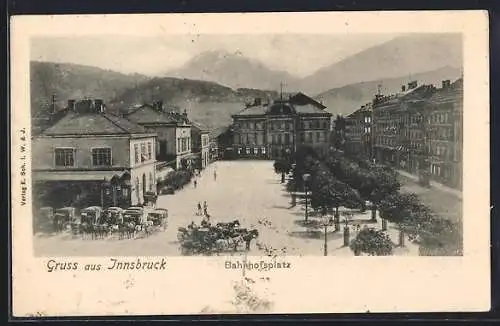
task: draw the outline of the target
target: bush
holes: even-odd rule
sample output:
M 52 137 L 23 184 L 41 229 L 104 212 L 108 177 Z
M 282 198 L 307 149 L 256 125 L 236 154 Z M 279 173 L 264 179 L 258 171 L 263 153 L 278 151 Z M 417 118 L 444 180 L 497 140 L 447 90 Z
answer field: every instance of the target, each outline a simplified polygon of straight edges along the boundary
M 350 243 L 350 249 L 357 255 L 365 253 L 371 256 L 385 256 L 392 255 L 393 249 L 393 245 L 391 240 L 387 234 L 382 231 L 378 231 L 372 228 L 363 228 L 359 233 L 355 239 Z
M 180 170 L 177 171 L 173 171 L 167 174 L 165 178 L 158 184 L 160 189 L 161 188 L 166 187 L 170 187 L 176 190 L 180 189 L 190 182 L 193 176 L 192 172 L 188 171 Z

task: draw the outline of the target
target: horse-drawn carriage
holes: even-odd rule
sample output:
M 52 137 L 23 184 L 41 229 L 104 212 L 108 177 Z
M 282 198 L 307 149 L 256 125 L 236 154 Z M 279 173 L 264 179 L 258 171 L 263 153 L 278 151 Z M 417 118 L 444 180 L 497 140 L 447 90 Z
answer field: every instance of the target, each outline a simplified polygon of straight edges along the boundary
M 122 208 L 116 207 L 110 207 L 106 209 L 105 209 L 103 213 L 103 220 L 106 224 L 113 225 L 119 225 L 123 224 L 124 220 L 123 215 L 124 211 Z
M 157 208 L 153 210 L 148 212 L 148 216 L 147 219 L 152 222 L 154 226 L 159 226 L 161 227 L 165 230 L 167 226 L 168 222 L 168 210 L 166 209 L 161 208 Z
M 54 230 L 57 232 L 61 232 L 67 228 L 69 226 L 76 221 L 77 218 L 76 209 L 75 207 L 64 207 L 62 208 L 56 209 L 53 220 L 54 226 Z
M 123 217 L 124 223 L 134 222 L 137 226 L 138 225 L 145 223 L 147 220 L 147 213 L 146 211 L 143 207 L 134 206 L 127 208 L 123 213 Z
M 259 234 L 256 229 L 250 230 L 240 227 L 240 221 L 236 220 L 228 223 L 218 223 L 214 226 L 205 221 L 202 226 L 198 226 L 193 222 L 185 228 L 182 227 L 178 229 L 178 239 L 181 245 L 181 250 L 184 255 L 189 253 L 198 254 L 210 254 L 214 251 L 218 253 L 230 250 L 236 252 L 241 244 L 245 242 L 245 249 L 250 251 L 250 244 L 252 240 L 257 238 Z
M 92 224 L 96 224 L 100 222 L 101 218 L 103 212 L 102 207 L 96 206 L 91 206 L 81 210 L 80 217 L 80 222 L 83 223 Z

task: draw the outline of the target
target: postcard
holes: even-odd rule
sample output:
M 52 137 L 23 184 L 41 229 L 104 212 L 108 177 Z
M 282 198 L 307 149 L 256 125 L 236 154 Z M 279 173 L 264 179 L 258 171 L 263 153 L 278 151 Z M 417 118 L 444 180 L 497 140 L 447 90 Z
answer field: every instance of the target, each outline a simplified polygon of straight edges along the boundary
M 14 317 L 104 316 L 135 315 L 424 312 L 488 311 L 490 307 L 489 111 L 488 16 L 484 11 L 437 11 L 379 12 L 85 15 L 16 16 L 11 19 L 11 52 L 12 308 Z

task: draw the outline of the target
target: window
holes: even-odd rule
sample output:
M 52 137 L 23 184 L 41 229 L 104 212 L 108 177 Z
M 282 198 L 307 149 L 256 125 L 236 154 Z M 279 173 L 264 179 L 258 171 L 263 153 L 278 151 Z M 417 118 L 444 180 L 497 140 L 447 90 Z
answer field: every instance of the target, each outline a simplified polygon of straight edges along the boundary
M 320 132 L 316 132 L 316 142 L 320 142 L 321 134 Z
M 253 149 L 253 154 L 256 155 L 257 155 L 258 151 L 256 147 L 254 148 Z
M 139 155 L 139 144 L 134 144 L 134 149 L 135 159 L 135 163 L 139 163 L 140 162 Z
M 92 165 L 97 166 L 111 166 L 112 164 L 112 159 L 111 148 L 96 148 L 92 149 Z
M 152 143 L 150 142 L 148 142 L 147 147 L 147 152 L 148 150 L 147 155 L 148 153 L 147 157 L 149 161 L 150 160 L 152 159 Z
M 181 152 L 181 140 L 179 137 L 177 140 L 177 152 Z
M 262 154 L 266 154 L 266 147 L 262 147 Z
M 146 160 L 146 147 L 145 143 L 141 143 L 141 162 L 147 161 Z
M 149 191 L 153 191 L 153 175 L 150 171 L 149 176 Z
M 249 155 L 250 153 L 250 149 L 248 146 L 246 149 L 246 154 Z
M 300 142 L 303 142 L 301 143 L 305 142 L 305 134 L 306 133 L 302 132 L 300 134 Z
M 74 155 L 75 157 L 75 150 L 72 148 L 56 148 L 55 151 L 55 165 L 58 166 L 70 167 L 74 166 L 75 162 Z

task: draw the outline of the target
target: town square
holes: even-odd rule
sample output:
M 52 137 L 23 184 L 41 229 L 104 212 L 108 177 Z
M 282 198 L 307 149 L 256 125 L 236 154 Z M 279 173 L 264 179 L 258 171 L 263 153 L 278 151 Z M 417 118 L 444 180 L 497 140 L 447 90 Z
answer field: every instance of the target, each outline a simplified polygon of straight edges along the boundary
M 31 161 L 34 249 L 36 256 L 136 256 L 140 255 L 189 256 L 225 255 L 310 256 L 458 256 L 462 255 L 462 209 L 463 73 L 461 67 L 442 67 L 429 75 L 406 76 L 396 80 L 371 81 L 363 99 L 354 103 L 338 102 L 333 94 L 341 88 L 317 94 L 325 85 L 312 89 L 312 84 L 280 77 L 271 85 L 254 88 L 250 78 L 245 85 L 239 81 L 231 88 L 211 81 L 173 77 L 152 77 L 137 75 L 112 75 L 124 84 L 118 93 L 116 79 L 99 81 L 99 90 L 77 90 L 79 77 L 92 84 L 99 77 L 97 68 L 32 60 L 32 100 Z M 231 53 L 206 51 L 186 62 L 186 69 L 214 62 L 221 65 L 246 61 L 240 52 Z M 453 38 L 428 36 L 430 44 L 438 41 L 452 48 L 457 45 Z M 408 35 L 380 44 L 400 44 Z M 61 87 L 64 83 L 74 84 L 74 90 Z

